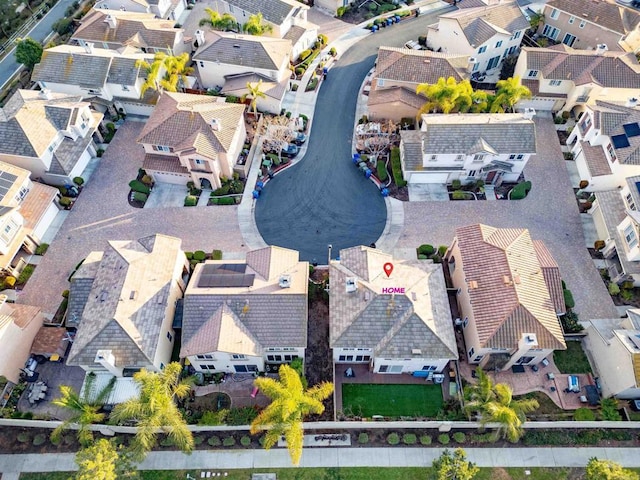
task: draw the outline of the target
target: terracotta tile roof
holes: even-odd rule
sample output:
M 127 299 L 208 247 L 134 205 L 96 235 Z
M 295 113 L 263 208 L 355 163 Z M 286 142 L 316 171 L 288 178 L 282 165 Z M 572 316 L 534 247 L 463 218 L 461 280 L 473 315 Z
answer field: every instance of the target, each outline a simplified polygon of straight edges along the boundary
M 42 326 L 36 335 L 31 346 L 31 353 L 35 355 L 47 355 L 58 354 L 61 358 L 64 357 L 65 351 L 68 343 L 65 341 L 67 330 L 61 327 L 52 327 Z
M 172 147 L 175 153 L 182 151 L 195 148 L 198 152 L 212 159 L 217 158 L 219 152 L 228 152 L 232 146 L 232 142 L 236 129 L 244 120 L 245 105 L 220 102 L 216 97 L 178 93 L 165 92 L 160 98 L 155 108 L 138 139 L 138 143 L 153 145 L 160 145 Z M 212 126 L 213 119 L 217 121 L 219 128 L 215 131 Z
M 13 303 L 14 304 L 4 303 L 1 310 L 1 316 L 10 318 L 13 323 L 20 329 L 24 329 L 34 321 L 38 321 L 42 323 L 43 319 L 41 315 L 40 316 L 41 311 L 39 307 Z
M 174 21 L 170 20 L 157 19 L 153 13 L 142 13 L 111 10 L 92 9 L 82 20 L 80 25 L 71 38 L 76 41 L 83 40 L 88 42 L 105 43 L 111 43 L 139 47 L 166 49 L 173 48 L 177 35 L 183 30 L 174 28 Z M 109 15 L 115 19 L 117 28 L 111 28 L 105 19 Z
M 530 79 L 522 79 L 521 82 L 522 85 L 527 87 L 531 92 L 533 97 L 540 96 L 540 97 L 557 98 L 567 98 L 567 93 L 552 93 L 548 92 L 540 93 L 539 90 L 539 81 Z
M 611 175 L 612 173 L 608 160 L 604 152 L 602 145 L 591 146 L 588 142 L 581 141 L 580 143 L 582 151 L 583 151 L 587 167 L 592 177 L 600 176 Z
M 144 170 L 175 173 L 188 174 L 189 170 L 180 164 L 180 159 L 175 156 L 146 153 L 143 163 Z
M 409 358 L 415 350 L 422 350 L 421 357 L 447 359 L 457 359 L 457 350 L 442 268 L 430 262 L 415 260 L 395 260 L 391 255 L 366 247 L 358 246 L 340 251 L 340 261 L 332 261 L 330 267 L 330 280 L 333 288 L 330 297 L 330 347 L 335 348 L 371 348 L 376 356 L 399 358 Z M 384 287 L 404 287 L 406 292 L 393 294 L 381 292 Z M 388 278 L 382 269 L 386 262 L 393 262 L 394 270 Z M 347 290 L 348 281 L 354 285 L 354 291 Z
M 565 344 L 561 327 L 556 314 L 556 309 L 543 273 L 543 268 L 553 268 L 545 253 L 541 261 L 530 235 L 527 229 L 499 229 L 479 224 L 456 229 L 456 237 L 462 258 L 455 260 L 461 263 L 467 284 L 457 287 L 468 289 L 480 345 L 484 348 L 514 348 L 525 333 L 534 333 L 537 337 L 539 348 L 550 349 L 565 349 Z M 476 282 L 476 287 L 469 286 L 469 282 Z
M 367 103 L 371 106 L 397 102 L 402 103 L 417 109 L 420 109 L 425 102 L 425 98 L 420 96 L 410 89 L 403 87 L 390 87 L 392 88 L 375 89 L 371 89 Z
M 440 53 L 424 50 L 416 50 L 388 47 L 379 47 L 378 56 L 374 78 L 414 83 L 436 83 L 440 77 L 454 77 L 457 82 L 467 77 L 466 70 L 468 65 L 469 55 L 463 55 Z
M 560 274 L 559 267 L 555 260 L 542 240 L 533 240 L 534 249 L 539 262 L 548 288 L 557 313 L 562 314 L 566 312 L 566 308 Z
M 30 188 L 29 192 L 20 206 L 20 213 L 23 217 L 25 221 L 25 227 L 31 230 L 36 228 L 49 208 L 59 192 L 57 188 L 46 185 L 40 183 L 34 182 Z
M 615 3 L 602 0 L 550 0 L 545 7 L 545 15 L 548 16 L 551 8 L 555 8 L 562 11 L 579 18 L 603 27 L 623 35 L 635 29 L 640 22 L 640 13 L 628 8 L 623 7 Z

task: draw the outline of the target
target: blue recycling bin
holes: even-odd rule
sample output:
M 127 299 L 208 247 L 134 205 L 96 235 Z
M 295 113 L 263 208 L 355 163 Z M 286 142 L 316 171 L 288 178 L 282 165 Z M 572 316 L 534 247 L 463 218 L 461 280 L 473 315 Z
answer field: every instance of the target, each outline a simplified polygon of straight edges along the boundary
M 359 153 L 355 153 L 352 155 L 352 159 L 353 163 L 357 165 L 360 162 L 361 158 Z
M 382 188 L 381 191 L 382 196 L 384 197 L 388 197 L 389 195 L 389 190 L 386 188 Z
M 260 192 L 256 190 L 253 190 L 252 195 L 254 199 L 258 199 L 260 195 Z

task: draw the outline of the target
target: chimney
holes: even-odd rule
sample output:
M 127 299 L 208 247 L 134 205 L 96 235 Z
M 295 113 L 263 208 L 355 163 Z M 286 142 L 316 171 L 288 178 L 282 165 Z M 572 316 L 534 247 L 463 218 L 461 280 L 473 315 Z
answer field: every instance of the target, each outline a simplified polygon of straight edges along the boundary
M 99 364 L 112 374 L 117 377 L 122 376 L 122 370 L 115 366 L 115 358 L 111 350 L 98 350 L 94 361 Z
M 51 95 L 51 91 L 48 89 L 45 88 L 40 91 L 40 97 L 46 100 L 51 100 L 52 96 Z
M 595 51 L 597 55 L 603 55 L 608 49 L 607 45 L 605 44 L 598 44 L 596 49 Z
M 196 30 L 195 35 L 196 39 L 196 43 L 195 47 L 197 48 L 203 46 L 205 43 L 205 32 L 202 30 Z
M 468 61 L 467 72 L 472 74 L 474 66 L 478 63 L 478 62 L 477 58 L 473 57 L 469 57 Z
M 83 44 L 86 53 L 89 54 L 93 54 L 93 51 L 94 43 L 90 42 L 84 42 L 84 46 Z
M 108 16 L 107 14 L 104 21 L 108 24 L 110 28 L 115 29 L 117 25 L 117 22 L 115 17 L 109 14 Z
M 629 108 L 635 108 L 637 105 L 638 107 L 638 98 L 632 97 L 628 99 L 625 105 L 625 106 Z
M 210 124 L 213 131 L 221 131 L 222 129 L 221 120 L 216 118 L 212 118 L 210 121 Z
M 536 110 L 533 108 L 525 108 L 524 110 L 523 117 L 526 119 L 531 120 L 536 114 Z

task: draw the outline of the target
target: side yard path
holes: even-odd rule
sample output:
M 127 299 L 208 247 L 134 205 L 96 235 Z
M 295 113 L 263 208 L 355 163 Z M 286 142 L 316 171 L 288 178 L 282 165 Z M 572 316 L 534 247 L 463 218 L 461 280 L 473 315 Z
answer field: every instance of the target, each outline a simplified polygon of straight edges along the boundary
M 100 162 L 48 250 L 44 261 L 36 269 L 19 298 L 19 303 L 30 304 L 41 307 L 44 312 L 54 313 L 62 299 L 61 294 L 68 286 L 67 278 L 77 264 L 91 251 L 104 249 L 108 240 L 132 240 L 157 233 L 175 236 L 182 239 L 182 246 L 185 251 L 219 249 L 225 251 L 242 251 L 246 249 L 238 224 L 236 206 L 223 206 L 176 208 L 136 209 L 128 204 L 127 197 L 129 190 L 128 183 L 135 178 L 143 163 L 144 155 L 143 147 L 135 142 L 145 123 L 127 120 L 119 129 Z
M 552 447 L 548 448 L 465 448 L 469 460 L 482 467 L 583 467 L 593 457 L 615 461 L 625 467 L 640 467 L 640 456 L 635 448 L 593 448 L 589 447 L 573 448 Z M 177 451 L 153 452 L 139 465 L 139 470 L 176 470 L 276 468 L 292 467 L 287 449 L 275 448 L 269 451 L 258 450 L 195 451 L 190 456 Z M 427 467 L 443 452 L 444 448 L 317 448 L 304 450 L 299 467 Z M 21 455 L 0 455 L 0 471 L 13 476 L 19 472 L 75 471 L 74 454 L 25 454 Z
M 396 246 L 417 248 L 420 244 L 449 245 L 455 234 L 455 227 L 481 222 L 495 227 L 528 228 L 533 238 L 544 241 L 559 264 L 561 275 L 574 296 L 576 304 L 575 310 L 585 319 L 602 318 L 617 318 L 619 315 L 586 249 L 580 216 L 552 119 L 548 113 L 540 112 L 535 118 L 537 138 L 537 155 L 530 160 L 525 169 L 525 176 L 534 184 L 527 198 L 519 201 L 496 201 L 404 202 L 404 228 Z

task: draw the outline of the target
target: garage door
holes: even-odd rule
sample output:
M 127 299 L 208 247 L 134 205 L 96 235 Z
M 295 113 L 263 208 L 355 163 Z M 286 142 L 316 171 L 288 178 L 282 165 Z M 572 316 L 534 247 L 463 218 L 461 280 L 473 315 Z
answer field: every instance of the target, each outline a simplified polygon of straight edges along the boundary
M 432 173 L 412 173 L 407 182 L 413 184 L 428 183 L 445 184 L 447 181 L 449 173 L 447 172 L 436 172 Z
M 519 111 L 523 110 L 525 108 L 533 108 L 537 110 L 542 110 L 549 111 L 553 110 L 556 99 L 532 98 L 533 99 L 522 100 L 517 103 L 516 109 Z
M 148 169 L 147 173 L 151 174 L 154 179 L 153 181 L 173 184 L 184 185 L 190 180 L 190 176 L 175 173 L 150 171 Z

